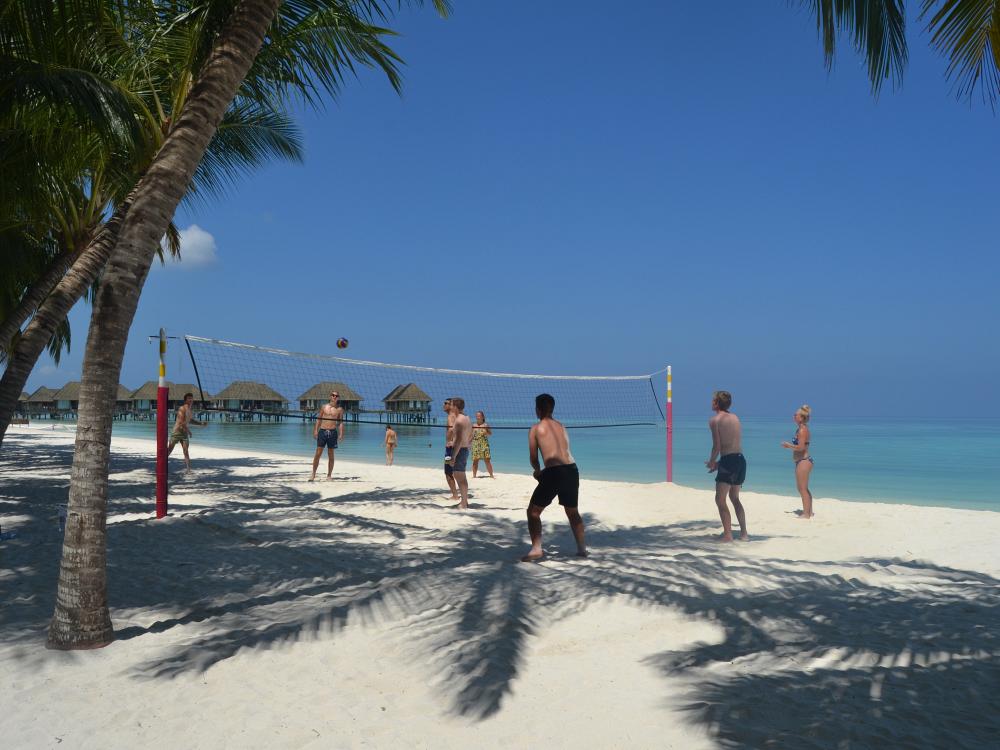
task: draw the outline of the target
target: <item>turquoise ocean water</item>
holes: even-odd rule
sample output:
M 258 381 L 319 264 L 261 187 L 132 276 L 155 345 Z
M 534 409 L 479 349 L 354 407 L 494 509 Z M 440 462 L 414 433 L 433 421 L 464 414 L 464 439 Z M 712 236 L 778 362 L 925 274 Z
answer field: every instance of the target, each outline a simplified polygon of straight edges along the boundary
M 810 487 L 818 501 L 827 496 L 847 500 L 905 503 L 1000 511 L 1000 501 L 992 481 L 1000 467 L 1000 420 L 900 419 L 846 419 L 812 420 L 812 453 L 816 462 Z M 646 482 L 665 481 L 665 430 L 662 426 L 573 429 L 570 443 L 583 478 Z M 745 490 L 796 497 L 790 452 L 779 447 L 795 433 L 792 421 L 743 418 L 743 447 L 749 466 Z M 214 423 L 194 430 L 191 455 L 197 459 L 199 444 L 302 455 L 306 471 L 313 451 L 312 426 L 295 420 L 279 424 Z M 714 475 L 707 474 L 703 464 L 711 446 L 706 416 L 674 418 L 674 482 L 685 486 L 712 488 Z M 398 464 L 434 467 L 442 466 L 443 428 L 399 426 L 400 444 L 395 457 Z M 349 424 L 338 457 L 382 464 L 384 425 Z M 496 430 L 490 440 L 496 472 L 529 473 L 526 431 Z M 114 426 L 116 436 L 154 438 L 153 423 L 122 422 Z

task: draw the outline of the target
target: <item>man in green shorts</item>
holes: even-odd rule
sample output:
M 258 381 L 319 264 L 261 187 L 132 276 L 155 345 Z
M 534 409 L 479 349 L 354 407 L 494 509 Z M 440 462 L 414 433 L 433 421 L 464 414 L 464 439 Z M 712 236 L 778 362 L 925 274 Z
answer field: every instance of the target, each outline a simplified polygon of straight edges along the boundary
M 191 471 L 189 453 L 190 425 L 204 426 L 208 423 L 193 418 L 193 394 L 189 392 L 184 395 L 184 401 L 177 411 L 176 420 L 168 444 L 168 457 L 177 443 L 181 443 L 187 472 Z

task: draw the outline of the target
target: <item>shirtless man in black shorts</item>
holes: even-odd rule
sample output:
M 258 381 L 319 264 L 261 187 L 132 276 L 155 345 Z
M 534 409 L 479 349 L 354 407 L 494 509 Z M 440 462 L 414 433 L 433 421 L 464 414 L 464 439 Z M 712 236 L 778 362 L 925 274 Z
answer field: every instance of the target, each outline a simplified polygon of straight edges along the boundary
M 344 410 L 339 404 L 339 395 L 336 391 L 330 393 L 330 401 L 320 408 L 314 427 L 314 437 L 317 445 L 313 461 L 310 482 L 314 481 L 324 446 L 328 451 L 328 465 L 327 480 L 331 479 L 335 461 L 335 450 L 343 438 L 344 426 L 343 418 Z
M 717 391 L 713 394 L 712 407 L 715 415 L 708 421 L 713 440 L 712 451 L 709 458 L 705 463 L 710 472 L 716 472 L 716 503 L 723 526 L 723 532 L 718 539 L 725 542 L 733 542 L 731 518 L 726 502 L 727 496 L 732 503 L 740 526 L 740 539 L 746 541 L 748 537 L 745 511 L 739 499 L 740 489 L 745 480 L 747 468 L 746 460 L 741 451 L 741 426 L 739 418 L 728 411 L 732 402 L 731 393 L 724 391 Z
M 577 556 L 587 557 L 584 539 L 584 523 L 578 511 L 579 473 L 570 451 L 568 434 L 563 426 L 552 418 L 555 402 L 550 394 L 542 394 L 536 397 L 536 414 L 539 420 L 529 431 L 529 454 L 534 476 L 538 482 L 527 511 L 528 527 L 531 540 L 531 550 L 520 559 L 524 562 L 536 561 L 543 558 L 541 514 L 557 495 L 564 509 L 577 543 Z M 540 468 L 538 456 L 540 451 L 545 469 Z

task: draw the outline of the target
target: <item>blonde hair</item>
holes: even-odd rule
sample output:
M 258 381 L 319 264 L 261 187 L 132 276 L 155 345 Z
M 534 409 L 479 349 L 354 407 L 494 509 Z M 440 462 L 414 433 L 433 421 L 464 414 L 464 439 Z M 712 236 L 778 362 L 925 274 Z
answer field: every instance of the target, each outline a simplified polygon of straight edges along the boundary
M 729 392 L 720 390 L 721 391 L 714 391 L 713 398 L 720 410 L 728 411 L 732 404 L 732 397 Z
M 811 409 L 809 405 L 804 404 L 798 408 L 798 412 L 803 422 L 808 423 L 811 413 Z

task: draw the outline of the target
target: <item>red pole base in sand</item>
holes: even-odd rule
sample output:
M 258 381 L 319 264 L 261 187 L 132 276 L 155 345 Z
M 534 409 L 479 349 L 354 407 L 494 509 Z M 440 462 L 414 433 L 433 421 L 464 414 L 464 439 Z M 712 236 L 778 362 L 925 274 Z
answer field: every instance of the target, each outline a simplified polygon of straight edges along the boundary
M 168 441 L 167 425 L 168 417 L 168 387 L 158 387 L 157 394 L 157 418 L 156 427 L 157 442 L 156 463 L 156 518 L 162 518 L 167 515 L 168 507 L 167 499 L 168 495 L 167 469 L 168 463 L 167 449 Z

